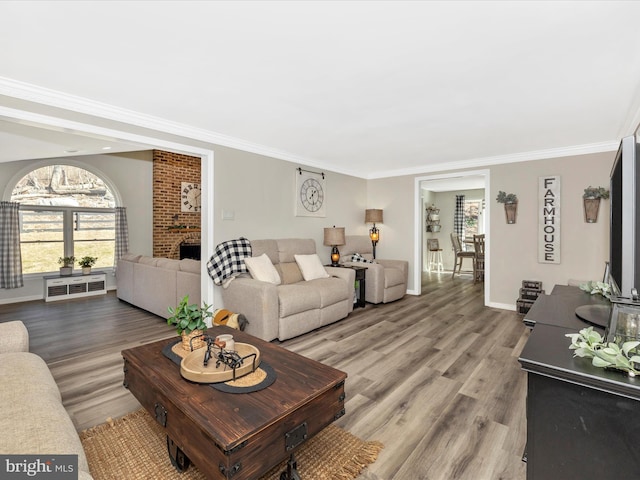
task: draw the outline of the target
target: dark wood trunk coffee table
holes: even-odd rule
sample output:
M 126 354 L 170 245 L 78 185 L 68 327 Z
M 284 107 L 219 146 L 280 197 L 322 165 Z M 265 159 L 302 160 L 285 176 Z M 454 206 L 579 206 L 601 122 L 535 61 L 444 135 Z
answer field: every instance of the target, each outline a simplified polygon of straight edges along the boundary
M 347 374 L 237 330 L 219 326 L 209 330 L 211 336 L 230 332 L 236 341 L 253 345 L 260 350 L 262 357 L 274 370 L 277 378 L 273 384 L 262 390 L 250 393 L 227 393 L 217 390 L 206 384 L 193 383 L 181 377 L 179 365 L 162 354 L 162 348 L 176 340 L 166 340 L 128 349 L 123 351 L 125 379 L 124 384 L 157 421 L 165 428 L 169 455 L 174 466 L 180 471 L 187 469 L 191 460 L 205 476 L 211 479 L 255 480 L 282 461 L 289 459 L 287 470 L 282 474 L 281 479 L 299 479 L 293 454 L 300 445 L 344 414 L 344 384 Z

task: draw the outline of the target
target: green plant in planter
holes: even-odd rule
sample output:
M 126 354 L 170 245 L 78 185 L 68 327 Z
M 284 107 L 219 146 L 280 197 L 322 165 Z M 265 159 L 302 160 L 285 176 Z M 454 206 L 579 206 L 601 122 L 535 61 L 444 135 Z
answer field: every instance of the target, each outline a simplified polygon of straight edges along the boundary
M 565 336 L 571 338 L 572 342 L 568 349 L 574 350 L 574 357 L 591 358 L 593 366 L 601 368 L 611 368 L 627 372 L 627 376 L 634 377 L 640 373 L 640 355 L 638 355 L 637 348 L 640 344 L 640 341 L 634 341 L 624 342 L 622 346 L 610 341 L 607 345 L 599 333 L 593 330 L 593 327 L 587 327 L 574 334 L 566 334 Z
M 609 299 L 612 293 L 610 284 L 598 281 L 590 281 L 586 283 L 579 286 L 580 289 L 591 294 L 600 294 L 605 298 Z
M 97 261 L 98 257 L 85 256 L 78 260 L 78 264 L 83 268 L 90 267 L 94 266 Z
M 516 222 L 517 211 L 518 201 L 516 194 L 510 193 L 508 194 L 503 191 L 499 191 L 496 200 L 499 203 L 503 203 L 505 211 L 505 216 L 507 224 L 515 224 Z
M 584 191 L 583 198 L 588 199 L 599 199 L 597 198 L 608 199 L 610 195 L 609 190 L 603 187 L 594 187 L 588 186 Z
M 496 200 L 498 203 L 509 204 L 516 203 L 518 202 L 517 195 L 512 193 L 507 194 L 503 191 L 499 191 Z
M 168 310 L 171 316 L 166 320 L 169 325 L 175 325 L 178 335 L 188 335 L 195 330 L 205 330 L 207 327 L 205 320 L 212 317 L 212 312 L 210 311 L 211 305 L 203 304 L 202 308 L 195 304 L 189 304 L 189 296 L 182 297 L 182 299 L 177 307 L 169 307 Z
M 59 257 L 58 262 L 62 267 L 72 267 L 75 261 L 76 260 L 74 256 L 70 256 L 66 257 Z

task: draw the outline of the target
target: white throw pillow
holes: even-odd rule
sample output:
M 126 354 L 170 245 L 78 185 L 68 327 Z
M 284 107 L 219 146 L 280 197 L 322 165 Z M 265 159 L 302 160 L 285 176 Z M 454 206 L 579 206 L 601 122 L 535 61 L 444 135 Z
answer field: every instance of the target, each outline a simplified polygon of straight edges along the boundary
M 260 256 L 256 257 L 246 257 L 244 261 L 252 277 L 257 280 L 267 282 L 276 285 L 281 285 L 281 280 L 279 274 L 266 253 L 264 253 Z
M 294 255 L 295 260 L 301 270 L 304 280 L 307 281 L 320 278 L 327 278 L 330 276 L 327 272 L 317 254 L 312 254 L 310 255 Z

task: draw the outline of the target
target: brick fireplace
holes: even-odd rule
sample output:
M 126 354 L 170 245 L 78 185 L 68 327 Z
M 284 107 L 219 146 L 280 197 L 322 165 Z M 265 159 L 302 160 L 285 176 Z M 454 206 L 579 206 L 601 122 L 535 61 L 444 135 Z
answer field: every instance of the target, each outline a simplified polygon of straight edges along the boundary
M 153 150 L 153 256 L 180 259 L 180 244 L 196 245 L 200 243 L 201 214 L 197 212 L 181 212 L 181 182 L 201 183 L 201 158 L 158 150 Z

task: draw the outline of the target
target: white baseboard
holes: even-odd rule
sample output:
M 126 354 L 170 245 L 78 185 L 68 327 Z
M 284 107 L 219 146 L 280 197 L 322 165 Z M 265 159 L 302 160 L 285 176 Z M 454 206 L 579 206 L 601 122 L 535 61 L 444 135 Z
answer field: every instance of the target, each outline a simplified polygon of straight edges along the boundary
M 492 302 L 490 302 L 485 305 L 492 308 L 502 309 L 505 310 L 516 311 L 516 305 L 514 304 L 507 304 Z
M 43 300 L 43 295 L 30 295 L 32 296 L 19 297 L 0 299 L 0 304 L 7 304 L 24 302 L 38 300 Z

